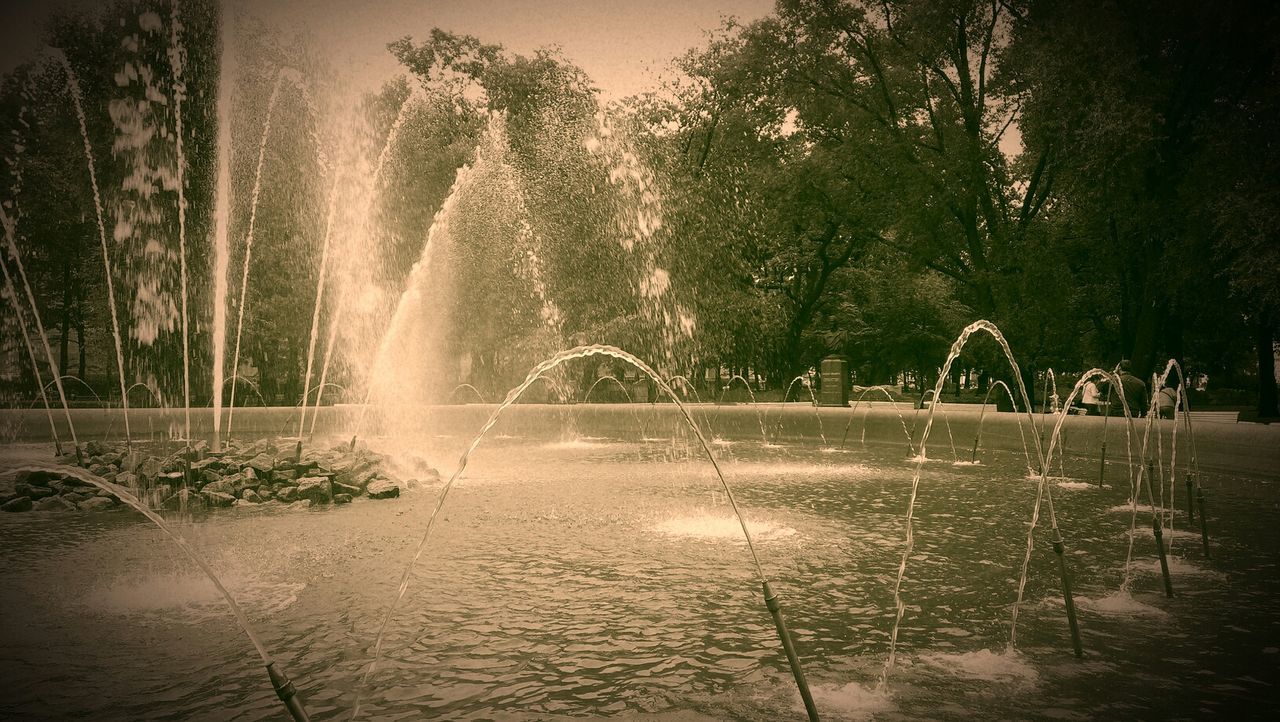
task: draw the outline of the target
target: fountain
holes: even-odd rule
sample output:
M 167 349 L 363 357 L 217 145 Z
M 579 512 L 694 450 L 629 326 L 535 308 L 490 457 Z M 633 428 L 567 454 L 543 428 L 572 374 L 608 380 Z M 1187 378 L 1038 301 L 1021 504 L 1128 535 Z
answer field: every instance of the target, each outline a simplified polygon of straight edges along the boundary
M 854 390 L 862 392 L 850 410 L 848 419 L 842 435 L 840 449 L 844 447 L 853 418 L 858 406 L 862 404 L 868 395 L 877 391 L 883 394 L 890 403 L 897 417 L 908 445 L 908 455 L 913 458 L 916 454 L 913 432 L 909 430 L 893 396 L 888 387 L 878 385 L 865 388 L 854 387 Z M 870 402 L 867 402 L 867 408 L 863 411 L 861 441 L 865 446 L 866 436 L 867 415 L 871 409 Z
M 254 71 L 233 49 L 230 11 L 223 14 L 216 165 L 185 143 L 203 99 L 187 90 L 199 36 L 185 28 L 182 4 L 145 23 L 167 38 L 163 138 L 177 156 L 163 189 L 176 195 L 171 253 L 179 292 L 172 325 L 141 330 L 117 319 L 114 279 L 145 285 L 108 244 L 90 123 L 70 60 L 59 54 L 92 185 L 121 398 L 117 408 L 81 379 L 102 410 L 71 409 L 35 299 L 8 205 L 0 205 L 6 236 L 5 295 L 19 325 L 48 428 L 36 410 L 12 412 L 14 441 L 0 486 L 0 506 L 34 515 L 0 514 L 12 567 L 3 601 L 15 618 L 0 641 L 16 663 L 6 712 L 20 717 L 95 716 L 263 716 L 260 670 L 242 674 L 243 649 L 229 649 L 223 609 L 202 618 L 206 598 L 163 575 L 176 545 L 230 616 L 250 639 L 277 695 L 295 719 L 307 719 L 299 697 L 262 640 L 287 647 L 316 715 L 451 717 L 665 714 L 778 719 L 828 708 L 850 717 L 896 705 L 901 716 L 1005 717 L 1044 712 L 1034 689 L 1039 676 L 1064 687 L 1062 716 L 1097 714 L 1087 694 L 1106 682 L 1142 703 L 1229 693 L 1170 669 L 1171 684 L 1150 686 L 1146 658 L 1186 639 L 1158 628 L 1137 634 L 1081 602 L 1106 670 L 1037 663 L 1055 639 L 1038 620 L 1057 611 L 1030 566 L 1043 508 L 1074 654 L 1083 655 L 1073 583 L 1090 590 L 1113 583 L 1120 522 L 1094 503 L 1119 490 L 1049 483 L 1053 460 L 1066 478 L 1066 413 L 1089 380 L 1119 381 L 1099 368 L 1084 373 L 1059 408 L 1055 373 L 1048 369 L 1034 464 L 1022 421 L 1037 422 L 1013 352 L 996 325 L 980 320 L 962 330 L 939 372 L 919 441 L 886 386 L 859 387 L 839 448 L 862 404 L 862 448 L 833 458 L 810 378 L 799 375 L 785 387 L 772 436 L 748 379 L 734 374 L 708 411 L 688 377 L 659 374 L 699 364 L 682 346 L 697 327 L 663 264 L 665 187 L 606 113 L 594 115 L 579 140 L 602 199 L 597 210 L 627 277 L 600 284 L 598 296 L 626 295 L 628 329 L 572 323 L 550 238 L 526 196 L 539 180 L 516 162 L 518 126 L 500 111 L 476 119 L 475 146 L 411 247 L 408 277 L 377 275 L 381 207 L 418 203 L 392 194 L 387 173 L 415 129 L 408 119 L 431 100 L 417 88 L 385 109 L 390 124 L 377 131 L 354 110 L 321 112 L 311 96 L 314 78 L 283 64 L 259 69 L 266 100 L 248 132 L 234 132 L 236 86 Z M 1210 550 L 1201 470 L 1181 366 L 1170 360 L 1153 385 L 1175 378 L 1183 419 L 1164 425 L 1148 411 L 1140 444 L 1133 410 L 1123 406 L 1129 484 L 1127 546 L 1119 595 L 1131 594 L 1140 502 L 1146 498 L 1165 595 L 1198 583 L 1173 551 L 1176 496 L 1185 480 L 1189 522 L 1198 503 L 1205 560 Z M 241 373 L 241 359 L 274 353 L 242 342 L 256 331 L 249 284 L 263 281 L 263 258 L 271 243 L 312 243 L 316 252 L 294 250 L 306 272 L 307 339 L 286 391 Z M 503 362 L 527 373 L 513 386 L 472 372 L 468 336 L 487 332 L 455 304 L 486 241 L 503 250 L 487 260 L 512 269 L 498 305 L 520 308 L 528 335 L 497 331 Z M 271 240 L 267 152 L 296 134 L 320 168 L 316 238 Z M 943 382 L 971 336 L 986 333 L 999 343 L 1019 390 L 997 380 L 973 416 L 941 400 Z M 1201 605 L 1135 605 L 1194 627 L 1213 623 L 1224 607 L 1247 619 L 1231 639 L 1247 639 L 1270 620 L 1277 584 L 1264 578 L 1258 596 L 1236 606 L 1213 586 L 1196 587 Z M 685 446 L 656 447 L 622 376 L 568 378 L 569 367 L 602 360 L 634 369 L 673 403 L 649 405 L 647 419 L 671 421 Z M 951 442 L 973 424 L 972 468 L 945 468 L 922 494 L 930 435 L 939 411 Z M 125 337 L 147 347 L 162 333 L 182 349 L 182 388 L 126 364 Z M 198 205 L 186 208 L 200 162 L 215 170 L 209 290 L 200 287 Z M 235 454 L 247 457 L 215 481 L 227 509 L 187 507 L 191 481 Z M 160 448 L 147 477 L 172 479 L 185 492 L 166 510 L 139 480 L 137 448 Z M 1235 661 L 1226 642 L 1203 640 L 1221 685 L 1240 685 L 1258 660 Z M 1223 545 L 1207 574 L 1249 574 L 1265 567 L 1247 543 Z M 372 458 L 397 475 L 380 490 L 398 500 L 379 509 L 341 490 L 369 486 Z M 951 679 L 953 667 L 1018 681 L 986 699 Z M 783 434 L 787 403 L 798 383 L 809 390 L 815 424 Z M 1072 420 L 1073 473 L 1099 426 L 1104 471 L 1107 421 Z M 958 649 L 984 627 L 1003 627 L 1009 610 L 1006 654 Z M 306 511 L 287 500 L 303 483 L 327 486 L 331 509 Z M 1004 575 L 1018 551 L 1023 557 L 1012 606 L 980 574 Z M 341 130 L 323 133 L 280 120 L 297 93 L 314 124 L 331 121 Z M 45 702 L 43 672 L 55 664 L 75 694 Z M 1267 533 L 1260 508 L 1227 499 L 1241 526 Z M 609 438 L 607 444 L 552 445 L 565 426 Z M 92 509 L 108 505 L 95 489 L 118 499 L 156 525 Z M 129 463 L 103 461 L 122 419 Z M 640 355 L 601 342 L 614 333 L 654 344 Z M 66 453 L 49 391 L 57 388 L 74 454 Z M 986 414 L 997 385 L 1014 405 L 1014 417 Z M 1068 563 L 1058 516 L 1068 517 L 1080 547 Z M 628 404 L 591 404 L 600 385 L 620 388 Z M 945 520 L 979 518 L 993 531 L 981 539 Z M 789 629 L 773 583 L 796 590 Z M 1030 511 L 1025 538 L 993 522 Z M 933 567 L 939 557 L 965 567 L 959 586 Z M 30 464 L 28 441 L 45 456 L 51 439 L 60 464 Z M 875 692 L 855 681 L 884 654 Z M 210 373 L 211 414 L 190 391 Z M 139 659 L 166 670 L 161 681 L 118 660 Z M 539 381 L 561 391 L 538 404 L 526 392 Z M 750 405 L 724 403 L 734 384 L 745 386 Z M 145 619 L 149 634 L 120 639 L 121 630 Z M 877 393 L 890 401 L 894 414 L 870 414 Z M 447 478 L 436 476 L 430 462 L 457 459 Z M 478 389 L 512 389 L 496 407 Z M 571 410 L 564 387 L 586 391 Z M 888 450 L 865 442 L 875 425 Z M 735 445 L 733 458 L 712 452 L 720 442 Z M 909 445 L 904 467 L 895 422 Z M 84 514 L 54 516 L 57 502 Z M 134 440 L 131 418 L 151 439 Z M 429 544 L 435 569 L 420 569 Z M 94 688 L 95 665 L 110 682 Z M 911 653 L 924 664 L 894 665 Z M 59 477 L 31 484 L 35 472 Z
M 764 422 L 764 418 L 759 405 L 748 381 L 740 375 L 734 375 L 724 387 L 721 392 L 720 397 L 717 401 L 717 406 L 721 405 L 725 395 L 730 389 L 735 381 L 740 381 L 748 394 L 752 408 L 756 411 L 757 419 L 761 434 L 762 443 L 767 445 L 769 442 Z

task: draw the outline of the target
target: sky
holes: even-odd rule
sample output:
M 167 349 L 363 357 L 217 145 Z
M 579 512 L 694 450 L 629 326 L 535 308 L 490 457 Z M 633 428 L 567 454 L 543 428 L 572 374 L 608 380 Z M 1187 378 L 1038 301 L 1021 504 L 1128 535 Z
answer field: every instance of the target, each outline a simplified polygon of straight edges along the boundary
M 773 0 L 639 0 L 619 2 L 600 0 L 222 0 L 236 10 L 247 11 L 288 34 L 301 32 L 329 52 L 339 73 L 347 74 L 353 90 L 373 89 L 402 70 L 384 47 L 389 42 L 407 34 L 418 40 L 426 38 L 433 27 L 474 36 L 487 43 L 498 43 L 516 53 L 527 54 L 540 47 L 557 45 L 591 77 L 606 99 L 616 99 L 657 87 L 660 75 L 672 58 L 705 41 L 705 32 L 719 27 L 727 15 L 747 22 L 771 13 Z M 90 0 L 0 0 L 0 73 L 10 70 L 38 50 L 38 28 L 45 17 L 57 6 L 92 7 L 101 3 Z

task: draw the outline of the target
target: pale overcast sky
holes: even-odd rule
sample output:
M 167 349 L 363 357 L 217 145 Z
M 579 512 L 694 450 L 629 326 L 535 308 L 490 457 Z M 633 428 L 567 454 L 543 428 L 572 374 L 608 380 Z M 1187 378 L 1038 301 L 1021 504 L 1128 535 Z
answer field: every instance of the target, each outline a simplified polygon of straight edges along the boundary
M 372 88 L 401 70 L 385 48 L 387 42 L 406 35 L 424 39 L 433 27 L 470 35 L 526 55 L 541 46 L 559 45 L 568 57 L 584 69 L 609 99 L 620 98 L 654 87 L 658 76 L 673 57 L 705 41 L 705 31 L 718 27 L 726 15 L 750 22 L 771 12 L 773 0 L 677 0 L 624 2 L 589 0 L 223 0 L 232 7 L 249 12 L 287 33 L 303 32 L 330 51 L 339 72 L 347 72 L 355 89 Z M 51 8 L 64 5 L 91 7 L 100 4 L 91 0 L 0 0 L 0 26 L 5 26 L 0 41 L 0 72 L 9 70 L 36 51 L 38 26 Z

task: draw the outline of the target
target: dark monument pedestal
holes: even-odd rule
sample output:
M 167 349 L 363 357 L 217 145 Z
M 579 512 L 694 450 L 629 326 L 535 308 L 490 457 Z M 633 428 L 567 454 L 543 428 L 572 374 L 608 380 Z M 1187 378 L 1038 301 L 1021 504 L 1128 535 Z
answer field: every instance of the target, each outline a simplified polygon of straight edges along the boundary
M 847 360 L 837 357 L 828 357 L 821 361 L 820 369 L 821 385 L 817 403 L 821 406 L 847 407 L 849 403 L 849 383 L 848 364 Z

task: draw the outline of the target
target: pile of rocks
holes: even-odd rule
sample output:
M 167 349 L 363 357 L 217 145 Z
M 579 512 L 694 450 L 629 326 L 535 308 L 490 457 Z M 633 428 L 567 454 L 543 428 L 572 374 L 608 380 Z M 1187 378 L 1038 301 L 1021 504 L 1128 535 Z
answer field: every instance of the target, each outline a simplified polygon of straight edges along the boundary
M 152 508 L 184 509 L 211 508 L 278 502 L 300 506 L 349 503 L 356 498 L 386 499 L 399 497 L 402 485 L 386 473 L 387 458 L 362 446 L 353 449 L 346 445 L 325 449 L 309 449 L 263 441 L 228 445 L 219 451 L 210 451 L 205 441 L 163 456 L 148 455 L 144 448 L 88 442 L 81 450 L 82 465 L 92 473 L 132 491 Z M 115 507 L 120 503 L 114 496 L 72 476 L 48 471 L 27 471 L 16 475 L 12 489 L 0 489 L 0 509 L 7 511 L 50 510 L 95 510 Z M 77 456 L 59 457 L 59 464 L 77 465 Z M 427 469 L 423 476 L 438 480 L 437 472 Z M 413 486 L 418 480 L 407 480 L 403 486 Z

